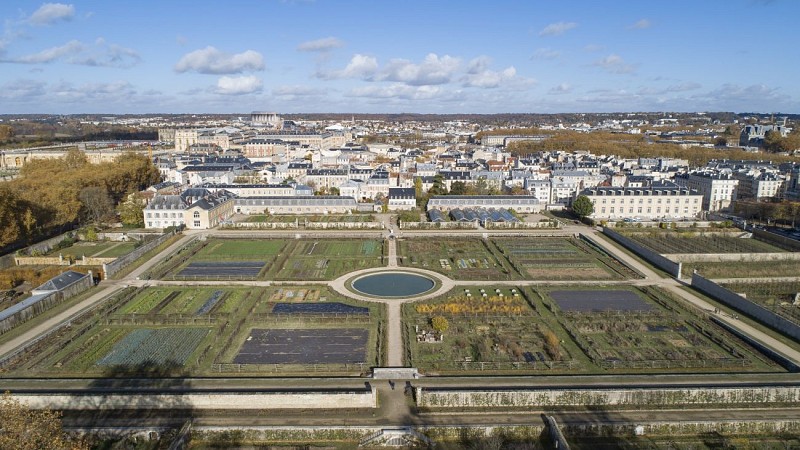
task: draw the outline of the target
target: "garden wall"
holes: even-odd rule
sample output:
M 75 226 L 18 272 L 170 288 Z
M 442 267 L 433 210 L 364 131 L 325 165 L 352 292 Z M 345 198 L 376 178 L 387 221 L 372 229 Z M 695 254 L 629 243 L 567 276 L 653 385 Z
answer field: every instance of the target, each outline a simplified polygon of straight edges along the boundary
M 192 409 L 207 410 L 276 409 L 371 409 L 377 407 L 377 396 L 374 388 L 369 391 L 294 392 L 224 393 L 150 394 L 90 394 L 86 395 L 76 394 L 12 394 L 14 398 L 29 405 L 32 409 L 83 410 L 135 409 Z
M 800 385 L 781 387 L 753 387 L 739 388 L 735 387 L 681 388 L 664 388 L 574 389 L 487 390 L 441 390 L 416 387 L 416 397 L 419 407 L 438 408 L 476 408 L 531 407 L 590 406 L 610 406 L 703 405 L 732 404 L 800 403 Z
M 561 228 L 560 223 L 556 221 L 534 222 L 495 222 L 487 221 L 485 224 L 485 228 L 490 229 L 538 229 L 542 228 L 551 229 Z
M 692 274 L 691 286 L 710 296 L 728 306 L 734 308 L 768 326 L 797 340 L 800 340 L 800 325 L 794 323 L 751 301 L 703 277 L 697 273 Z
M 800 253 L 783 252 L 785 253 L 743 253 L 715 254 L 664 254 L 662 256 L 676 262 L 686 263 L 695 262 L 749 262 L 772 261 L 800 261 Z
M 676 278 L 680 278 L 682 265 L 680 262 L 674 262 L 655 252 L 612 230 L 608 227 L 603 227 L 603 234 L 627 248 L 655 266 L 665 271 Z
M 109 278 L 124 268 L 138 259 L 146 253 L 161 245 L 175 235 L 177 231 L 171 231 L 173 232 L 166 233 L 157 238 L 142 245 L 131 252 L 123 256 L 118 258 L 111 263 L 103 264 L 104 277 Z
M 641 434 L 645 436 L 669 436 L 688 435 L 695 436 L 707 433 L 718 433 L 724 435 L 752 435 L 782 433 L 796 434 L 800 429 L 800 420 L 754 420 L 740 421 L 733 420 L 729 421 L 690 421 L 670 422 L 666 421 L 646 422 L 639 421 L 635 424 L 590 423 L 561 425 L 562 431 L 569 436 L 634 436 L 639 428 Z
M 800 251 L 800 241 L 783 236 L 763 230 L 755 229 L 753 231 L 753 235 L 760 240 L 768 242 L 785 249 L 792 251 Z
M 298 222 L 235 222 L 237 223 L 227 224 L 220 227 L 222 229 L 295 229 L 299 228 Z
M 67 257 L 66 259 L 59 255 L 58 257 L 15 257 L 15 264 L 19 266 L 26 265 L 64 265 L 68 266 L 71 264 L 69 259 Z
M 48 310 L 65 300 L 83 292 L 94 286 L 92 274 L 88 274 L 62 291 L 53 291 L 22 309 L 0 321 L 0 335 Z
M 384 225 L 382 222 L 305 222 L 305 229 L 382 229 Z
M 413 230 L 417 229 L 422 230 L 435 230 L 442 229 L 440 230 L 461 229 L 478 229 L 479 226 L 477 221 L 469 222 L 408 222 L 400 221 L 399 224 L 400 229 L 404 229 Z

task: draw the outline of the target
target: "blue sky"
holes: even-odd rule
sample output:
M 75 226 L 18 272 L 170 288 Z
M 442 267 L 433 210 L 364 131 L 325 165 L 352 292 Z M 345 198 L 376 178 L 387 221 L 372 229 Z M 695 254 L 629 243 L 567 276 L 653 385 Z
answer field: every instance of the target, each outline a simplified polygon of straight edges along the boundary
M 263 110 L 287 113 L 318 112 L 404 112 L 437 113 L 676 111 L 712 111 L 800 113 L 800 35 L 797 30 L 800 0 L 736 0 L 652 1 L 632 0 L 558 1 L 528 0 L 512 1 L 250 0 L 202 1 L 100 0 L 57 3 L 7 0 L 0 4 L 0 113 L 230 113 Z

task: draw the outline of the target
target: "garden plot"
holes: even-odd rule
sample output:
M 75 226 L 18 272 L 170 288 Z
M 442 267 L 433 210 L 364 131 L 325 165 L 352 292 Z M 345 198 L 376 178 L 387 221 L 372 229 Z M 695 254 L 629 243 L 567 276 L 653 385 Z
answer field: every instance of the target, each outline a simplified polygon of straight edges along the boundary
M 757 304 L 799 325 L 800 325 L 800 282 L 773 282 L 767 280 L 760 282 L 734 283 L 724 284 L 723 287 L 735 293 L 743 294 L 747 300 Z
M 597 367 L 608 370 L 662 370 L 667 369 L 679 371 L 685 369 L 705 371 L 755 371 L 775 368 L 746 344 L 709 320 L 678 308 L 674 300 L 666 293 L 653 288 L 642 290 L 556 290 L 544 293 L 543 302 L 570 337 Z
M 366 346 L 369 333 L 368 329 L 347 328 L 343 329 L 253 329 L 247 338 L 234 359 L 234 363 L 239 364 L 335 364 L 362 363 L 366 361 Z
M 775 253 L 786 252 L 784 250 L 753 238 L 741 238 L 734 234 L 699 234 L 686 232 L 654 231 L 647 232 L 626 232 L 625 236 L 650 249 L 659 254 L 722 254 L 745 253 Z
M 272 313 L 275 314 L 299 314 L 297 315 L 312 314 L 341 315 L 369 315 L 369 308 L 363 307 L 357 307 L 337 302 L 331 303 L 277 303 L 273 306 Z
M 436 271 L 454 279 L 470 280 L 481 279 L 490 279 L 505 280 L 513 278 L 514 274 L 494 253 L 484 240 L 473 238 L 442 238 L 438 239 L 422 238 L 398 239 L 398 251 L 399 263 L 404 266 L 421 268 Z
M 145 364 L 151 364 L 161 366 L 183 366 L 205 337 L 209 333 L 209 329 L 171 328 L 162 329 L 139 329 L 132 331 L 116 344 L 109 353 L 96 362 L 98 366 L 135 366 Z
M 525 293 L 516 288 L 478 287 L 471 286 L 438 299 L 404 305 L 406 320 L 406 334 L 409 340 L 411 364 L 423 371 L 449 372 L 500 371 L 551 371 L 584 370 L 584 364 L 573 357 L 581 353 L 565 335 L 558 335 L 558 329 L 543 319 L 531 305 Z
M 327 280 L 335 278 L 351 271 L 382 266 L 383 262 L 383 245 L 381 241 L 373 240 L 345 239 L 341 240 L 325 239 L 302 239 L 293 241 L 288 244 L 268 275 L 281 280 Z
M 602 253 L 591 244 L 576 238 L 517 238 L 511 239 L 502 238 L 492 240 L 499 250 L 524 279 L 549 280 L 577 279 L 590 280 L 617 279 L 633 278 L 638 276 L 623 264 L 609 255 Z
M 192 262 L 182 269 L 174 278 L 193 279 L 256 279 L 266 264 L 266 261 L 218 261 L 216 262 Z
M 600 290 L 596 291 L 586 290 L 568 290 L 564 291 L 554 291 L 550 292 L 550 296 L 562 311 L 592 312 L 611 311 L 629 312 L 636 311 L 650 311 L 654 309 L 654 305 L 647 302 L 634 292 L 626 290 Z
M 210 239 L 208 243 L 193 257 L 194 261 L 216 261 L 221 260 L 254 261 L 262 261 L 267 258 L 278 254 L 287 243 L 283 240 L 274 240 L 266 239 L 256 240 L 234 239 Z

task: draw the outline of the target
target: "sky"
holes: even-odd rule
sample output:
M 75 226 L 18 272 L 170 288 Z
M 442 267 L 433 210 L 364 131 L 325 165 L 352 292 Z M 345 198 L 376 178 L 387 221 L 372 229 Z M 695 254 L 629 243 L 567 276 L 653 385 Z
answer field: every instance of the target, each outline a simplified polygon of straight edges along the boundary
M 658 1 L 626 0 L 485 0 L 224 0 L 91 0 L 56 3 L 20 0 L 3 0 L 0 11 L 0 114 L 45 113 L 55 114 L 232 113 L 267 111 L 282 113 L 547 113 L 572 112 L 711 111 L 800 113 L 800 33 L 797 28 L 800 6 L 799 0 L 686 0 Z

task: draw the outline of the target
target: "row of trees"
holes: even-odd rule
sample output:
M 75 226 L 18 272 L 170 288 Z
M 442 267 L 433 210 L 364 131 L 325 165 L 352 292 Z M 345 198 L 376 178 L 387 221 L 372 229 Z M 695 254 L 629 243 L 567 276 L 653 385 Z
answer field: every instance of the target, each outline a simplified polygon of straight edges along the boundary
M 68 151 L 62 159 L 36 159 L 24 164 L 17 179 L 0 183 L 0 247 L 27 241 L 61 228 L 74 226 L 83 223 L 98 222 L 115 217 L 114 207 L 131 194 L 160 181 L 160 175 L 157 169 L 147 157 L 132 153 L 121 155 L 112 162 L 90 164 L 85 154 L 76 149 Z
M 678 145 L 659 142 L 657 138 L 644 135 L 621 134 L 600 132 L 584 133 L 569 131 L 557 131 L 547 139 L 538 142 L 528 141 L 520 141 L 509 143 L 508 150 L 515 155 L 525 155 L 543 151 L 563 151 L 570 152 L 580 150 L 587 150 L 599 155 L 616 155 L 622 158 L 655 157 L 661 157 L 685 159 L 693 166 L 702 166 L 712 159 L 752 159 L 753 155 L 742 150 L 699 147 L 684 148 Z M 796 161 L 796 158 L 778 155 L 770 155 L 771 160 L 778 162 Z
M 794 228 L 800 221 L 800 202 L 785 201 L 779 202 L 760 202 L 752 200 L 743 200 L 734 202 L 734 211 L 739 215 L 745 219 L 750 220 L 756 219 L 762 222 L 773 221 L 789 224 Z

